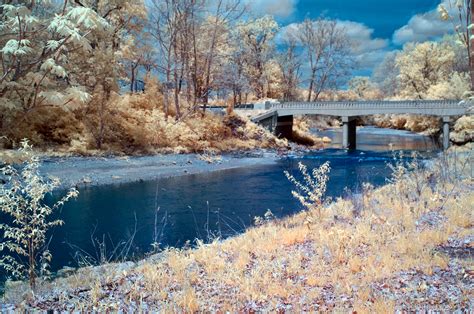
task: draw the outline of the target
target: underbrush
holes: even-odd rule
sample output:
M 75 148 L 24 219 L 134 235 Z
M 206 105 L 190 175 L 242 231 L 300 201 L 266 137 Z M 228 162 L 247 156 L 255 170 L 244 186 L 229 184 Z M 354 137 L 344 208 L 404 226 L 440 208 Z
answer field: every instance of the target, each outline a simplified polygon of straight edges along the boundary
M 415 160 L 408 163 L 398 162 L 393 167 L 394 173 L 388 185 L 376 190 L 365 184 L 361 194 L 339 199 L 329 204 L 323 203 L 317 190 L 323 191 L 326 169 L 303 173 L 303 178 L 313 178 L 306 211 L 282 220 L 260 219 L 261 224 L 236 237 L 223 241 L 216 240 L 208 244 L 198 241 L 195 249 L 168 249 L 158 255 L 125 269 L 119 265 L 110 264 L 99 269 L 81 269 L 72 276 L 44 284 L 36 297 L 25 295 L 22 284 L 10 284 L 4 300 L 16 304 L 26 300 L 20 307 L 42 309 L 103 311 L 108 310 L 219 311 L 347 311 L 387 313 L 396 309 L 411 310 L 417 309 L 456 310 L 472 310 L 472 284 L 472 257 L 461 259 L 440 249 L 458 243 L 472 245 L 474 221 L 474 182 L 472 176 L 472 154 L 468 152 L 452 152 L 433 162 L 428 169 Z
M 203 113 L 201 109 L 195 108 L 184 99 L 180 99 L 182 115 L 178 117 L 172 108 L 165 114 L 163 99 L 156 86 L 150 83 L 149 89 L 143 93 L 121 95 L 112 94 L 107 102 L 96 94 L 89 104 L 79 108 L 44 107 L 30 112 L 0 112 L 0 125 L 4 137 L 0 143 L 5 148 L 14 148 L 24 138 L 28 138 L 36 148 L 50 154 L 98 155 L 110 153 L 118 154 L 213 152 L 220 152 L 261 148 L 280 148 L 287 147 L 287 141 L 278 139 L 269 132 L 245 118 L 232 113 L 225 115 L 221 115 L 210 112 Z
M 315 148 L 319 148 L 324 147 L 324 144 L 332 142 L 329 138 L 325 137 L 321 138 L 311 133 L 310 129 L 311 127 L 312 121 L 306 118 L 298 117 L 294 121 L 292 137 L 292 141 L 298 144 L 306 146 Z
M 440 132 L 441 124 L 441 119 L 437 117 L 426 116 L 412 115 L 407 115 L 376 115 L 370 118 L 365 118 L 366 123 L 372 124 L 378 127 L 412 131 L 413 132 L 423 133 L 427 135 L 434 135 Z

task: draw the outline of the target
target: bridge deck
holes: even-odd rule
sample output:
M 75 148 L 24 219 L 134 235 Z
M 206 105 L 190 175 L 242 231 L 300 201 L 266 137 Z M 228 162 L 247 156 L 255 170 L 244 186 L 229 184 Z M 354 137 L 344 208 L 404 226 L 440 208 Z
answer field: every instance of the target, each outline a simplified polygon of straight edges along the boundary
M 466 114 L 468 111 L 470 103 L 456 101 L 440 100 L 431 101 L 421 100 L 415 101 L 340 101 L 318 102 L 290 102 L 273 104 L 270 108 L 277 111 L 278 116 L 299 115 L 322 115 L 345 116 L 349 117 L 379 114 L 413 114 L 439 116 L 454 116 Z
M 288 138 L 292 136 L 293 116 L 298 115 L 326 115 L 342 117 L 343 129 L 343 147 L 346 148 L 354 149 L 356 145 L 356 126 L 354 117 L 380 114 L 412 114 L 421 115 L 438 116 L 443 118 L 443 148 L 449 147 L 449 125 L 451 116 L 459 116 L 467 114 L 472 114 L 473 108 L 471 102 L 461 102 L 453 100 L 425 100 L 405 101 L 339 101 L 317 102 L 294 102 L 266 104 L 268 111 L 252 118 L 253 121 L 262 125 L 279 136 Z

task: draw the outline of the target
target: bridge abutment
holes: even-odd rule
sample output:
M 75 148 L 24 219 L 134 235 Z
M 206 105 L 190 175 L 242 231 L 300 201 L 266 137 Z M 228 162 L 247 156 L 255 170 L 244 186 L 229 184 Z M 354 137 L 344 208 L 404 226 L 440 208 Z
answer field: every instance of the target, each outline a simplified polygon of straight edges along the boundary
M 343 116 L 342 119 L 343 126 L 342 127 L 343 133 L 342 148 L 345 149 L 356 149 L 356 122 L 355 117 L 351 117 Z
M 446 150 L 449 148 L 450 144 L 450 137 L 449 133 L 450 129 L 450 122 L 451 120 L 449 116 L 444 116 L 443 119 L 443 149 Z
M 278 116 L 277 120 L 274 134 L 278 136 L 280 138 L 285 138 L 290 139 L 292 138 L 293 130 L 293 120 L 294 120 L 292 115 L 288 115 L 290 116 Z

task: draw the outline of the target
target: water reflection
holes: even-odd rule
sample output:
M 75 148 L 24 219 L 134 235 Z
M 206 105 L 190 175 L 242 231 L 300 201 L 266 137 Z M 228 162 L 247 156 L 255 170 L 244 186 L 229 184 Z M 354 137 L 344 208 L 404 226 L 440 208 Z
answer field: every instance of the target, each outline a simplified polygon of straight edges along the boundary
M 400 130 L 384 129 L 368 126 L 370 127 L 357 127 L 357 141 L 356 145 L 358 150 L 381 151 L 386 151 L 391 149 L 396 150 L 411 150 L 426 151 L 437 150 L 440 146 L 434 137 L 426 136 L 421 134 Z M 325 136 L 330 138 L 332 142 L 325 146 L 329 148 L 341 148 L 342 144 L 342 129 L 338 128 L 339 129 L 317 130 L 312 130 L 312 132 L 321 137 Z

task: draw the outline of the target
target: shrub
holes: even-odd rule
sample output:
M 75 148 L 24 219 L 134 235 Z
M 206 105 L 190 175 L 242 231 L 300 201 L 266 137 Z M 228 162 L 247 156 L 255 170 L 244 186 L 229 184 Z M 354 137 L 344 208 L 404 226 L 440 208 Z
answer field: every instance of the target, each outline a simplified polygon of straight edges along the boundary
M 308 212 L 317 210 L 319 218 L 321 215 L 321 208 L 323 205 L 323 197 L 327 188 L 328 175 L 330 171 L 330 166 L 328 161 L 318 168 L 313 169 L 311 172 L 308 172 L 307 166 L 300 162 L 299 161 L 298 167 L 303 179 L 302 181 L 297 180 L 294 176 L 287 171 L 284 172 L 289 181 L 295 184 L 296 190 L 292 191 L 292 195 L 303 205 Z
M 40 146 L 55 145 L 69 145 L 72 139 L 76 139 L 83 133 L 84 129 L 82 124 L 71 111 L 65 110 L 59 107 L 41 107 L 33 111 L 26 113 L 22 111 L 9 111 L 11 112 L 2 111 L 6 117 L 4 122 L 3 129 L 4 134 L 12 141 L 18 143 L 24 138 L 28 138 L 32 144 Z
M 20 152 L 24 154 L 26 160 L 21 170 L 17 170 L 14 166 L 9 165 L 2 167 L 1 172 L 6 178 L 6 182 L 0 189 L 0 211 L 9 217 L 7 223 L 0 223 L 0 230 L 3 230 L 2 241 L 0 245 L 0 252 L 6 253 L 0 260 L 0 266 L 16 278 L 29 278 L 30 288 L 35 289 L 35 285 L 37 276 L 47 274 L 50 261 L 52 257 L 47 247 L 47 231 L 55 226 L 62 225 L 63 221 L 49 219 L 53 212 L 69 200 L 77 196 L 79 191 L 72 189 L 61 199 L 52 206 L 48 206 L 44 201 L 45 196 L 53 191 L 59 184 L 59 180 L 55 179 L 46 180 L 40 175 L 38 170 L 40 163 L 38 157 L 31 154 L 31 147 L 25 139 L 21 144 Z M 21 260 L 23 256 L 27 261 Z

